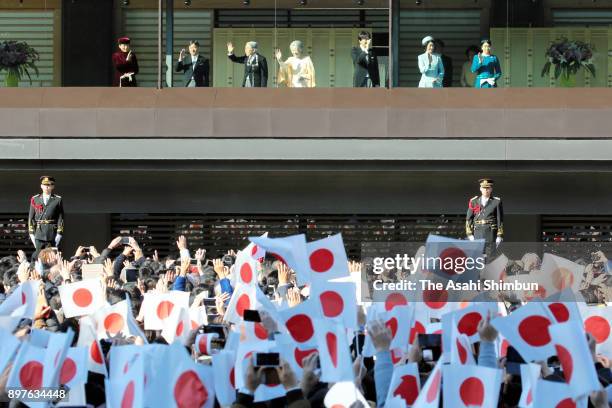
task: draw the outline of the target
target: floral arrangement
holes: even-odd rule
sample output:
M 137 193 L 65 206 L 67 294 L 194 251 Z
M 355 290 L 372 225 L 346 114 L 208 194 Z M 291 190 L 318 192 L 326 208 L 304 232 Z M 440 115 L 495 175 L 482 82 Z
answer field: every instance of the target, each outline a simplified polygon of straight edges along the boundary
M 38 76 L 38 69 L 35 64 L 40 58 L 39 53 L 25 42 L 9 41 L 0 42 L 0 72 L 6 70 L 8 75 L 15 76 L 19 81 L 26 74 L 31 83 L 32 81 L 29 70 L 33 70 Z
M 580 41 L 571 41 L 566 38 L 562 38 L 553 42 L 546 52 L 547 61 L 542 70 L 541 76 L 548 75 L 551 68 L 554 64 L 554 76 L 557 80 L 562 74 L 566 80 L 572 75 L 575 75 L 581 67 L 589 71 L 592 76 L 595 77 L 595 67 L 592 62 L 593 58 L 593 50 L 590 44 Z

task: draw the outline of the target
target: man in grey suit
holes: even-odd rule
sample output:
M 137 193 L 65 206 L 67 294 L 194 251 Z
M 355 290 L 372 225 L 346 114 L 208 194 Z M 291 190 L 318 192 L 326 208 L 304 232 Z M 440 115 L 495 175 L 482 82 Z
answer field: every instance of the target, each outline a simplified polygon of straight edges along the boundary
M 184 72 L 184 87 L 210 87 L 209 72 L 209 60 L 199 54 L 199 41 L 190 41 L 189 50 L 190 55 L 186 58 L 185 53 L 185 49 L 181 50 L 176 67 L 176 72 Z

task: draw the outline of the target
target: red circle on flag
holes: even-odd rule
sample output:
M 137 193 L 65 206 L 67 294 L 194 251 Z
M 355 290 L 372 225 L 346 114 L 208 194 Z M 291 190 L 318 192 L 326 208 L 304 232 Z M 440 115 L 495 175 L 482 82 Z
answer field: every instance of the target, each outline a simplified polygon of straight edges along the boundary
M 27 301 L 27 299 L 25 294 L 22 290 L 21 297 L 22 306 L 23 305 L 25 305 Z
M 246 263 L 243 263 L 240 269 L 240 274 L 242 281 L 246 283 L 250 283 L 252 279 L 253 275 L 253 272 L 251 267 L 250 264 L 245 262 Z
M 532 389 L 529 389 L 526 400 L 527 405 L 529 405 L 531 404 L 533 400 Z
M 609 322 L 604 318 L 600 316 L 592 316 L 587 318 L 584 323 L 585 331 L 591 334 L 594 338 L 597 344 L 600 344 L 606 341 L 610 335 L 611 330 Z
M 253 256 L 257 253 L 258 249 L 258 246 L 257 245 L 253 245 L 252 249 L 251 250 L 251 256 Z
M 557 404 L 555 408 L 576 408 L 576 404 L 571 398 L 567 398 L 563 400 L 558 404 Z
M 250 299 L 248 295 L 246 294 L 242 294 L 238 299 L 236 303 L 236 313 L 241 317 L 243 316 L 244 312 L 244 310 L 249 309 L 250 309 Z
M 329 250 L 325 248 L 321 248 L 312 252 L 309 257 L 310 264 L 312 270 L 318 273 L 322 273 L 326 272 L 331 269 L 334 263 L 334 257 L 333 253 Z
M 272 256 L 278 260 L 279 261 L 288 266 L 288 264 L 284 258 L 280 255 L 272 252 L 268 252 L 268 254 Z
M 176 404 L 180 408 L 184 408 L 199 407 L 205 404 L 208 399 L 208 392 L 205 385 L 200 380 L 196 372 L 192 370 L 188 370 L 180 375 L 175 384 L 173 393 Z
M 175 335 L 177 336 L 181 336 L 184 330 L 184 325 L 183 321 L 180 321 L 177 326 L 176 329 Z
M 207 348 L 208 343 L 207 341 L 208 337 L 206 334 L 201 336 L 200 337 L 198 344 L 198 349 L 201 355 L 202 354 L 208 354 L 208 346 Z
M 385 303 L 385 310 L 388 311 L 392 310 L 395 306 L 407 305 L 408 303 L 407 298 L 406 300 L 405 296 L 400 293 L 392 293 L 386 298 Z
M 396 334 L 398 326 L 398 322 L 396 318 L 394 317 L 393 317 L 386 322 L 386 327 L 389 328 L 390 332 L 391 332 L 392 338 L 394 338 Z
M 105 330 L 112 334 L 120 332 L 124 326 L 124 320 L 120 313 L 110 313 L 104 320 L 104 326 Z
M 427 306 L 433 309 L 439 309 L 445 306 L 447 302 L 448 298 L 448 291 L 444 290 L 423 290 L 423 300 Z
M 192 319 L 190 323 L 191 329 L 192 330 L 193 330 L 197 328 L 199 327 L 197 326 L 199 326 L 197 322 L 193 320 Z
M 504 357 L 507 355 L 507 351 L 509 346 L 509 342 L 505 339 L 502 341 L 500 353 L 500 357 Z
M 330 358 L 332 363 L 334 367 L 337 367 L 338 350 L 337 343 L 337 337 L 334 333 L 330 332 L 329 331 L 326 335 L 326 342 Z
M 333 408 L 347 408 L 344 405 L 340 404 L 334 404 L 330 407 Z
M 407 405 L 412 405 L 416 400 L 418 396 L 419 392 L 417 380 L 414 375 L 405 375 L 401 377 L 401 382 L 393 392 L 393 396 L 399 396 L 405 401 Z
M 135 397 L 135 384 L 133 380 L 131 380 L 127 385 L 124 390 L 121 402 L 121 408 L 132 408 L 133 406 L 134 401 Z
M 562 303 L 552 303 L 548 305 L 549 310 L 550 309 L 558 323 L 562 323 L 568 321 L 570 316 L 570 313 L 567 307 Z
M 521 321 L 518 327 L 518 331 L 521 338 L 530 345 L 536 347 L 540 347 L 550 343 L 551 340 L 548 328 L 551 324 L 550 320 L 542 316 L 534 315 L 536 316 L 530 316 Z
M 434 375 L 434 377 L 428 390 L 426 396 L 426 402 L 429 403 L 433 402 L 437 397 L 438 395 L 441 379 L 441 371 L 438 369 Z
M 465 260 L 467 258 L 465 252 L 459 248 L 454 247 L 450 247 L 444 249 L 440 254 L 439 258 L 441 259 L 441 270 L 448 275 L 454 275 L 458 274 L 456 271 L 455 267 L 460 266 L 465 266 L 466 263 Z M 461 261 L 458 260 L 461 259 Z
M 479 312 L 470 312 L 462 316 L 457 325 L 457 328 L 460 334 L 465 334 L 470 337 L 477 333 L 478 329 L 478 325 L 482 318 Z
M 233 389 L 234 387 L 235 389 L 235 370 L 233 366 L 230 371 L 229 378 L 230 383 Z
M 79 307 L 84 308 L 92 304 L 93 296 L 90 290 L 86 288 L 80 288 L 75 290 L 72 297 L 73 302 Z
M 76 365 L 73 359 L 67 357 L 64 361 L 60 373 L 60 384 L 66 384 L 70 382 L 74 377 L 76 375 L 77 369 Z
M 174 304 L 170 301 L 164 300 L 159 303 L 156 310 L 157 315 L 159 319 L 163 320 L 167 318 L 171 313 L 174 307 Z
M 94 362 L 98 364 L 102 364 L 103 363 L 102 354 L 99 346 L 97 341 L 95 340 L 94 340 L 91 345 L 90 350 L 90 356 Z
M 314 329 L 312 321 L 310 317 L 304 314 L 296 314 L 286 321 L 286 326 L 289 332 L 295 341 L 301 343 L 305 342 L 312 338 L 314 334 Z
M 311 354 L 317 351 L 317 349 L 316 348 L 304 350 L 300 350 L 297 346 L 294 350 L 294 357 L 297 364 L 302 368 L 303 368 L 303 360 L 309 356 Z
M 36 361 L 29 361 L 20 368 L 19 373 L 19 380 L 21 385 L 24 389 L 31 390 L 37 390 L 41 388 L 42 384 L 43 366 L 40 362 Z
M 262 340 L 267 340 L 268 338 L 268 332 L 262 324 L 258 322 L 257 321 L 254 325 L 254 333 L 256 337 Z
M 417 321 L 415 321 L 414 325 L 411 330 L 410 333 L 409 340 L 409 344 L 413 344 L 415 339 L 418 334 L 425 334 L 426 330 L 424 326 L 421 322 Z
M 574 279 L 573 273 L 569 270 L 565 268 L 559 268 L 554 270 L 552 274 L 552 279 L 554 287 L 560 291 L 570 287 L 573 285 Z
M 564 378 L 568 384 L 571 382 L 573 371 L 573 360 L 570 352 L 566 348 L 561 345 L 556 344 L 555 347 L 559 360 L 563 369 Z
M 463 381 L 460 387 L 460 397 L 462 401 L 465 405 L 472 406 L 482 406 L 484 400 L 485 392 L 484 385 L 481 380 L 475 377 L 470 377 Z
M 468 353 L 464 346 L 463 345 L 459 340 L 460 339 L 456 339 L 456 345 L 459 357 L 461 364 L 466 364 L 467 360 Z
M 319 296 L 323 311 L 324 316 L 332 318 L 336 317 L 342 313 L 344 308 L 344 302 L 340 294 L 334 291 L 325 291 Z

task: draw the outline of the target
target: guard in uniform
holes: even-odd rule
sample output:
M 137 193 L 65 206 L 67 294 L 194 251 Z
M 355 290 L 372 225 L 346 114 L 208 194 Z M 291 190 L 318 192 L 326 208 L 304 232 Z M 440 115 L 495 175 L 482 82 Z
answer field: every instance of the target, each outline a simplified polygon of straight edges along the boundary
M 32 257 L 34 261 L 41 249 L 48 247 L 58 246 L 61 240 L 64 229 L 64 215 L 62 199 L 59 195 L 53 194 L 55 183 L 55 178 L 47 176 L 40 177 L 42 193 L 31 197 L 29 209 L 28 224 L 29 235 L 31 240 L 35 247 L 35 251 Z
M 485 239 L 485 253 L 489 259 L 503 239 L 503 209 L 501 199 L 497 197 L 492 197 L 493 180 L 489 179 L 479 179 L 480 185 L 481 196 L 476 196 L 471 198 L 468 203 L 468 208 L 466 218 L 466 234 L 469 240 L 480 239 Z

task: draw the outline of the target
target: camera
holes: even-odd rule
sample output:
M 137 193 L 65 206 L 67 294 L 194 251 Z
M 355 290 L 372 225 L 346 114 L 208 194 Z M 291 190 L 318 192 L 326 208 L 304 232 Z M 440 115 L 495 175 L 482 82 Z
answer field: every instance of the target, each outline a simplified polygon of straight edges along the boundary
M 223 265 L 229 268 L 235 263 L 235 256 L 227 254 L 222 257 L 222 259 Z

